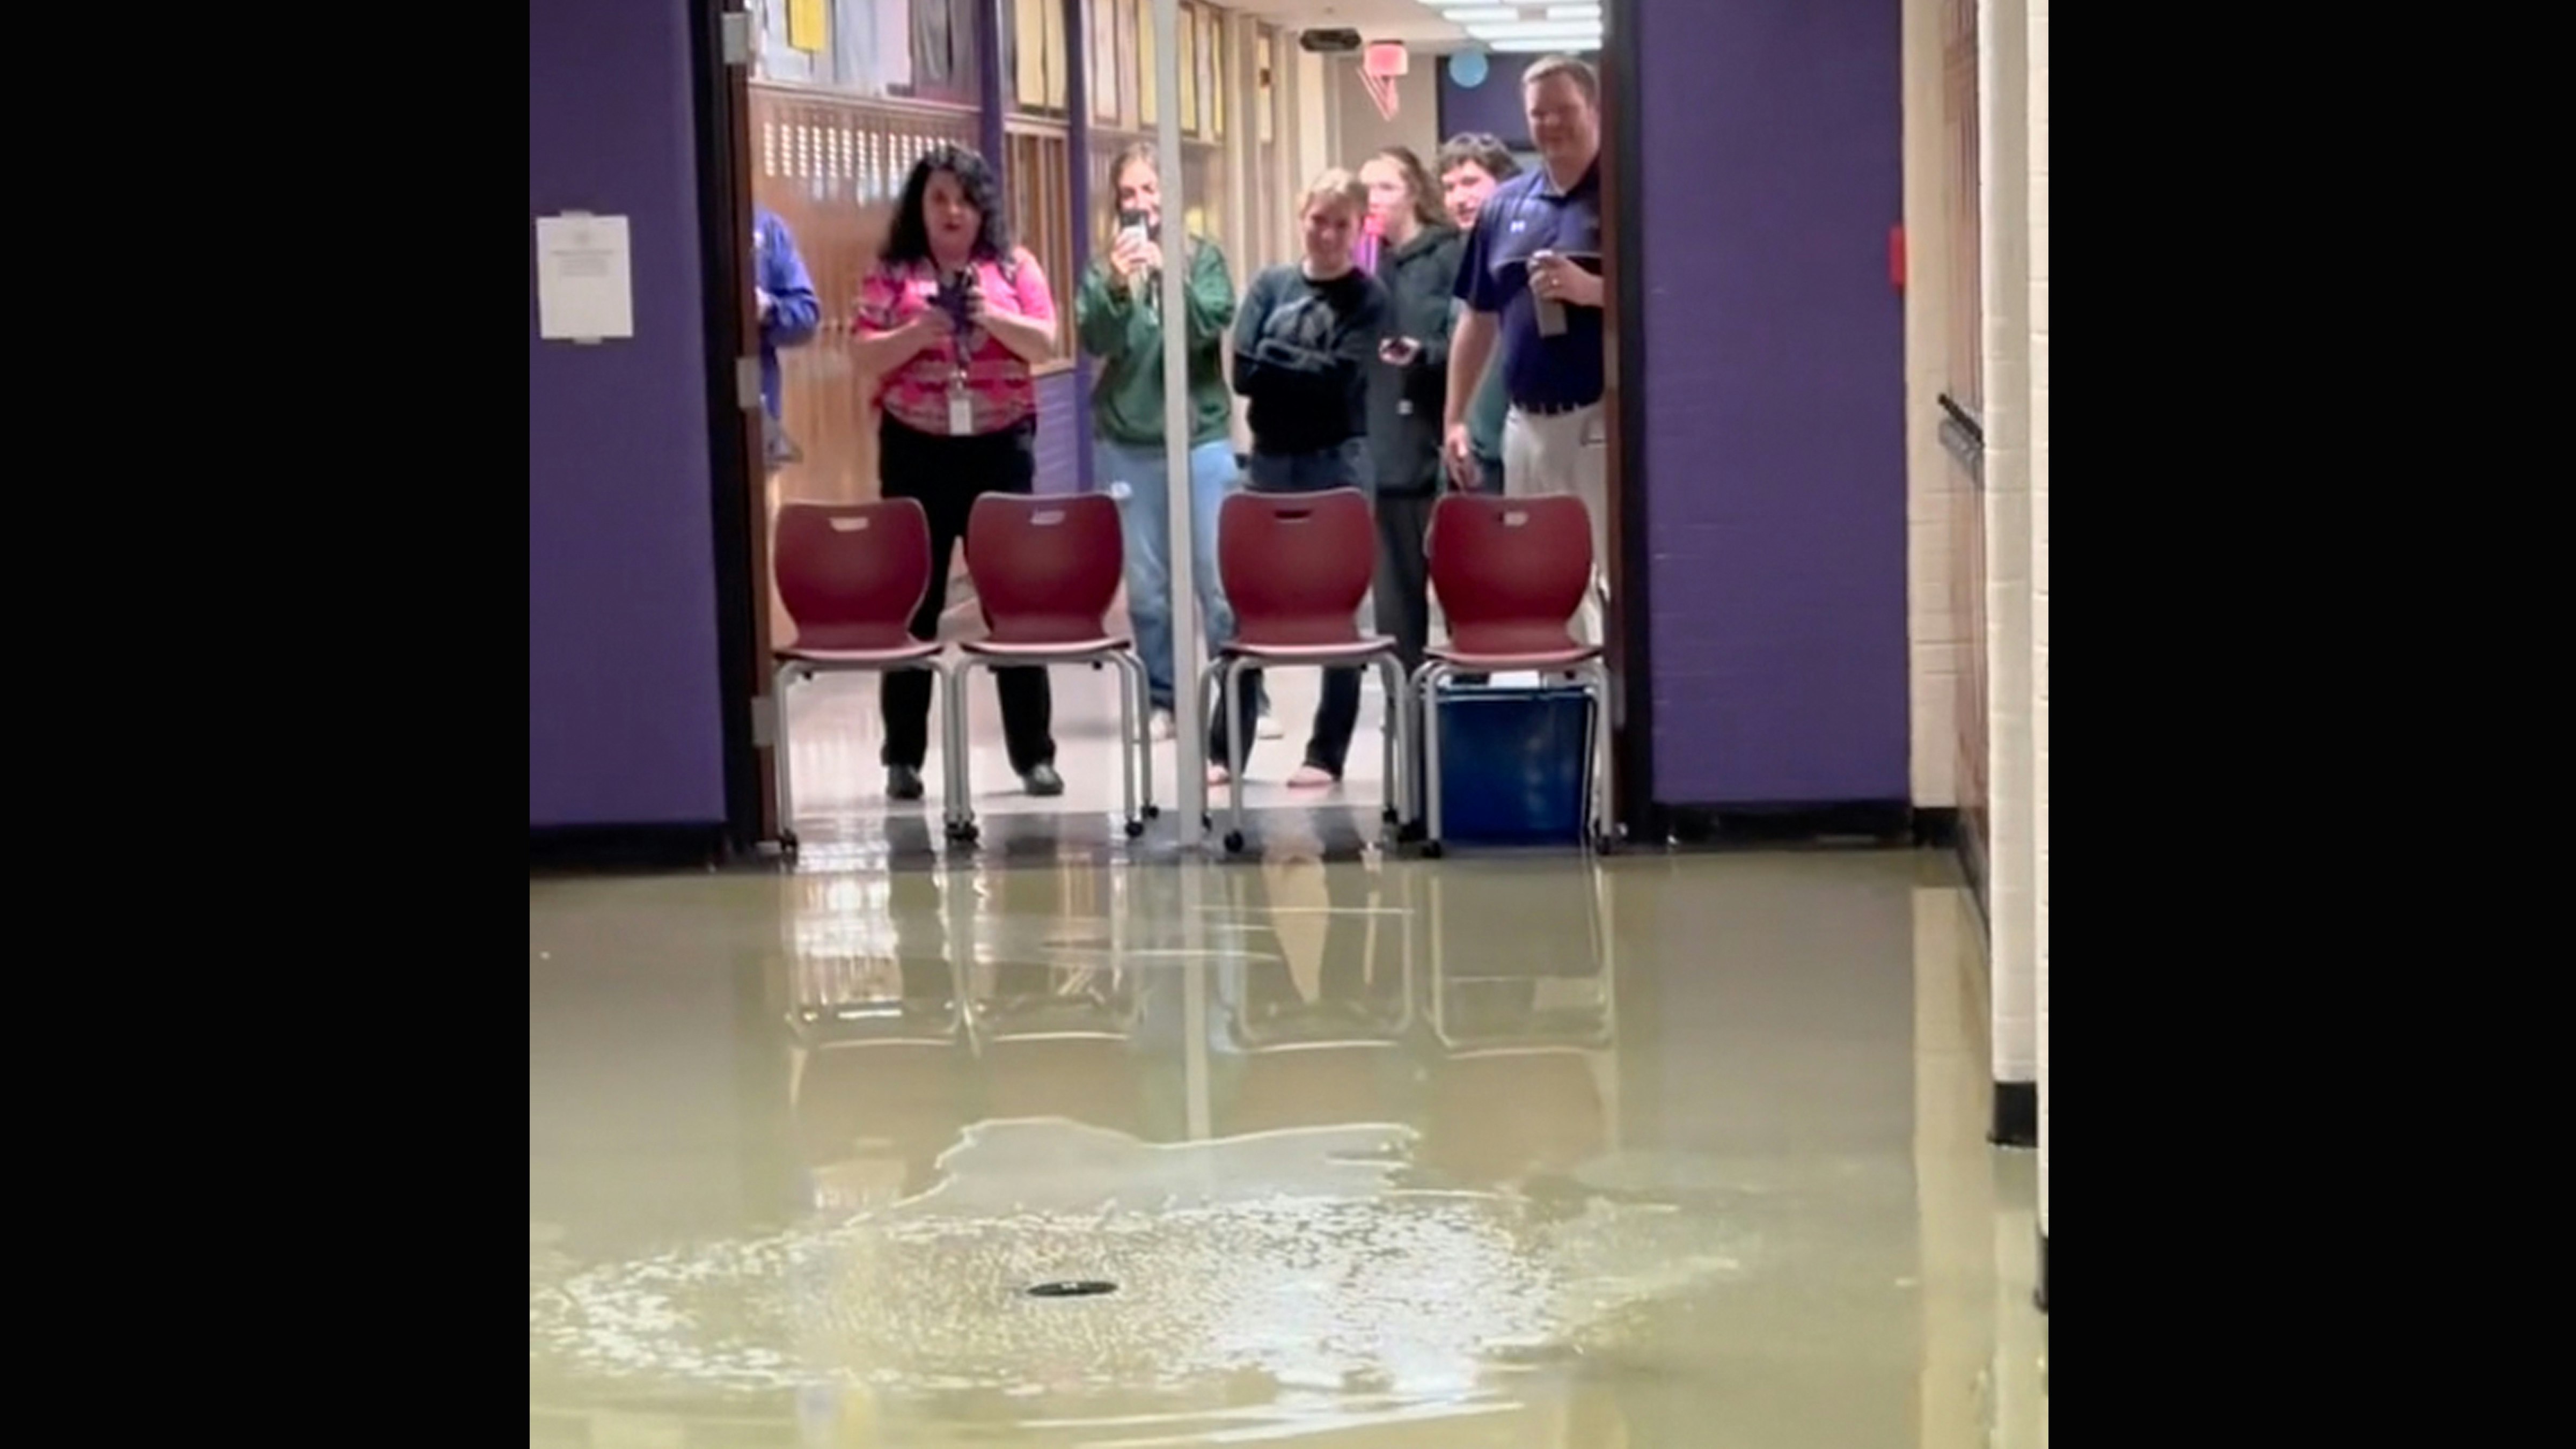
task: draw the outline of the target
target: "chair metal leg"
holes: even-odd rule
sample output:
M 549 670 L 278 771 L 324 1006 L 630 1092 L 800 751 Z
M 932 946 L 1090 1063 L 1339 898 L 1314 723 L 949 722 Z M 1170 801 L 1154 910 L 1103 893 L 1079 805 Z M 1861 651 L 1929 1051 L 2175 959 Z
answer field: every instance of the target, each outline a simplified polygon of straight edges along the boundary
M 943 687 L 943 733 L 946 740 L 944 777 L 947 797 L 944 811 L 949 837 L 960 840 L 972 840 L 975 830 L 968 739 L 964 704 L 970 675 L 977 661 L 971 656 L 963 656 L 937 671 Z
M 1134 735 L 1131 754 L 1136 764 L 1141 819 L 1149 820 L 1157 817 L 1158 811 L 1154 796 L 1154 763 L 1150 733 L 1140 730 Z M 1132 693 L 1136 719 L 1151 722 L 1150 684 L 1141 658 L 1131 652 L 1116 656 L 1121 662 Z
M 1429 858 L 1438 858 L 1443 852 L 1443 800 L 1440 749 L 1441 732 L 1438 707 L 1438 688 L 1455 671 L 1444 661 L 1428 661 L 1416 675 L 1416 689 L 1422 699 L 1423 721 L 1418 749 L 1422 760 L 1426 818 L 1422 853 Z
M 1111 655 L 1110 661 L 1120 680 L 1120 723 L 1123 826 L 1130 839 L 1142 834 L 1143 821 L 1138 809 L 1137 768 L 1139 725 L 1138 695 L 1126 655 Z
M 783 853 L 794 854 L 798 845 L 794 827 L 793 764 L 789 722 L 789 692 L 798 672 L 798 665 L 782 664 L 775 673 L 770 697 L 774 724 L 772 751 L 773 790 L 779 843 Z
M 1202 668 L 1199 694 L 1202 716 L 1198 723 L 1200 740 L 1205 741 L 1222 711 L 1222 702 L 1218 693 L 1224 676 L 1225 660 L 1221 657 L 1211 660 Z
M 1409 810 L 1409 792 L 1405 789 L 1404 768 L 1408 757 L 1403 747 L 1410 717 L 1401 662 L 1392 654 L 1381 654 L 1375 661 L 1383 684 L 1386 717 L 1382 731 L 1383 759 L 1382 778 L 1386 801 L 1381 814 L 1385 822 L 1401 829 Z
M 1244 685 L 1244 660 L 1238 655 L 1226 661 L 1226 682 L 1217 689 L 1226 717 L 1226 802 L 1231 808 L 1226 833 L 1226 851 L 1241 851 L 1244 846 L 1244 751 L 1252 747 L 1244 738 L 1244 712 L 1234 706 L 1234 691 Z
M 1598 848 L 1609 840 L 1609 751 L 1611 747 L 1611 682 L 1605 662 L 1595 659 L 1586 666 L 1585 675 L 1595 691 L 1590 747 L 1585 780 L 1585 846 Z

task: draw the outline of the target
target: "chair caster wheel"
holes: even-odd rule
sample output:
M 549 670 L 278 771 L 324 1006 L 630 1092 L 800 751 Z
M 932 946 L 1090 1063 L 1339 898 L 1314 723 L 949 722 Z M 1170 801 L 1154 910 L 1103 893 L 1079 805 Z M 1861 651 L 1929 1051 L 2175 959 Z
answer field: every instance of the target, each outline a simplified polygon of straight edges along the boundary
M 1238 854 L 1243 850 L 1245 843 L 1245 837 L 1241 831 L 1230 831 L 1224 836 L 1223 845 L 1229 854 Z
M 1609 855 L 1618 853 L 1619 841 L 1613 834 L 1601 834 L 1592 838 L 1592 848 L 1596 854 Z
M 1401 814 L 1394 806 L 1387 806 L 1382 809 L 1381 814 L 1382 821 L 1389 825 L 1401 825 Z
M 1443 842 L 1436 840 L 1425 840 L 1421 846 L 1421 856 L 1425 859 L 1436 860 L 1442 858 L 1444 854 L 1444 847 Z
M 1124 824 L 1124 834 L 1131 839 L 1138 838 L 1144 833 L 1145 825 L 1143 819 L 1128 819 Z
M 1159 805 L 1149 805 L 1143 808 L 1142 814 L 1144 818 L 1150 820 L 1160 818 L 1161 812 Z
M 782 857 L 793 858 L 798 854 L 799 844 L 797 836 L 791 831 L 781 831 L 778 842 Z

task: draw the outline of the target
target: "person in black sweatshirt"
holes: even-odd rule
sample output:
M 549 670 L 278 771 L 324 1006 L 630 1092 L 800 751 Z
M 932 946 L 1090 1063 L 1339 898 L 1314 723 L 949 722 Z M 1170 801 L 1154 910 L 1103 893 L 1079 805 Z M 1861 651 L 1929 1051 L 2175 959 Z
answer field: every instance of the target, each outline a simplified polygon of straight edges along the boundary
M 1455 307 L 1452 295 L 1465 239 L 1443 211 L 1427 169 L 1411 149 L 1393 145 L 1377 153 L 1361 170 L 1382 240 L 1376 274 L 1390 295 L 1391 326 L 1372 369 L 1368 431 L 1374 466 L 1379 556 L 1374 588 L 1377 629 L 1395 640 L 1407 678 L 1423 664 L 1430 622 L 1425 544 L 1432 510 L 1446 475 L 1441 453 L 1448 347 Z
M 1269 268 L 1254 279 L 1236 313 L 1233 386 L 1249 402 L 1248 419 L 1253 438 L 1248 483 L 1259 492 L 1318 492 L 1344 488 L 1373 491 L 1373 470 L 1368 444 L 1368 397 L 1380 345 L 1389 336 L 1390 310 L 1385 287 L 1357 266 L 1354 251 L 1368 207 L 1368 189 L 1346 170 L 1327 170 L 1308 187 L 1300 209 L 1304 255 L 1301 263 Z M 1293 788 L 1327 788 L 1340 780 L 1358 715 L 1362 681 L 1358 668 L 1327 670 L 1303 765 L 1287 782 Z M 1261 694 L 1257 672 L 1247 672 L 1243 700 L 1236 709 L 1218 708 L 1209 748 L 1211 783 L 1225 783 L 1229 722 L 1248 731 Z

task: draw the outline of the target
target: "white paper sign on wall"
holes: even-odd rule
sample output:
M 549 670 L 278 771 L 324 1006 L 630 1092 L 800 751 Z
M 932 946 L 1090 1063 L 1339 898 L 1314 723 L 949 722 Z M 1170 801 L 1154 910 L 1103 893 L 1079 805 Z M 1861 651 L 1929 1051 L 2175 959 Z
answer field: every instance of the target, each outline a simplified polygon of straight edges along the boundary
M 539 329 L 539 338 L 587 344 L 634 335 L 629 218 L 573 212 L 535 219 Z

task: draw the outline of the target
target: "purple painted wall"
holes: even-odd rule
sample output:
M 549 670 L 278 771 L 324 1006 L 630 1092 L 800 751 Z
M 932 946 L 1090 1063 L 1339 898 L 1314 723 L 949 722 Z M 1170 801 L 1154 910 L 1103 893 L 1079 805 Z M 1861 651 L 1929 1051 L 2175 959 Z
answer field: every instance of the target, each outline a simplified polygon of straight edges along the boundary
M 1652 558 L 1648 606 L 1654 669 L 1656 797 L 1674 804 L 1811 803 L 1908 798 L 1907 570 L 1901 300 L 1889 281 L 1889 234 L 1901 218 L 1900 6 L 1888 0 L 1629 0 L 1643 67 L 1628 99 L 1646 142 L 1637 195 L 1642 214 L 1648 408 L 1644 461 Z
M 531 0 L 529 201 L 532 216 L 576 209 L 630 217 L 637 336 L 587 347 L 536 340 L 532 230 L 529 377 L 530 826 L 722 822 L 724 813 L 711 486 L 688 41 L 683 0 Z

